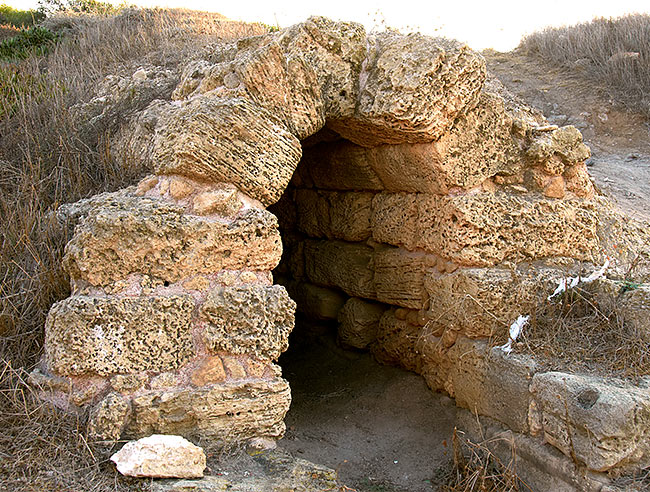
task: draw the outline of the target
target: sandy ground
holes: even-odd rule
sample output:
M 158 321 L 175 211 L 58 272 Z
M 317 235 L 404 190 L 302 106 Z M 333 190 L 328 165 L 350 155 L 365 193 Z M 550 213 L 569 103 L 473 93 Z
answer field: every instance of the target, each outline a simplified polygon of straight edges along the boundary
M 280 445 L 296 456 L 336 469 L 342 483 L 359 491 L 386 492 L 408 491 L 413 492 L 437 490 L 435 476 L 436 470 L 448 463 L 450 451 L 448 445 L 455 423 L 455 405 L 450 398 L 430 391 L 420 376 L 397 368 L 378 365 L 369 354 L 343 350 L 337 347 L 331 334 L 303 334 L 299 325 L 287 351 L 280 360 L 285 378 L 289 380 L 292 390 L 293 402 L 286 419 L 287 433 Z

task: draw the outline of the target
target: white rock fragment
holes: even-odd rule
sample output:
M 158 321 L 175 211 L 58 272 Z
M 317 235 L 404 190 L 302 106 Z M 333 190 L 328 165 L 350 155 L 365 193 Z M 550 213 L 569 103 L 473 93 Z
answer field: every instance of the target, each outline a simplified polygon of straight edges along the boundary
M 125 476 L 138 477 L 169 478 L 198 478 L 203 477 L 203 472 L 206 467 L 206 457 L 203 449 L 197 446 L 180 436 L 172 435 L 151 435 L 151 436 L 126 443 L 122 449 L 110 458 L 116 465 L 119 472 Z

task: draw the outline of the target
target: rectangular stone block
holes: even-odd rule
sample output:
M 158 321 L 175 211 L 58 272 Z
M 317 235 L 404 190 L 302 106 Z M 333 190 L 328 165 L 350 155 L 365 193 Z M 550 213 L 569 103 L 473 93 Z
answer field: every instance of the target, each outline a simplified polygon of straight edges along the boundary
M 376 338 L 380 318 L 388 307 L 384 305 L 353 297 L 348 300 L 339 312 L 338 317 L 339 324 L 338 331 L 338 340 L 345 346 L 360 349 L 367 349 Z
M 311 282 L 322 285 L 339 288 L 351 296 L 375 299 L 376 295 L 374 281 L 373 262 L 374 250 L 364 244 L 350 243 L 339 241 L 324 241 L 306 240 L 304 249 L 306 273 Z
M 216 288 L 210 291 L 200 309 L 200 315 L 207 322 L 203 332 L 203 338 L 208 349 L 214 352 L 226 352 L 234 354 L 245 354 L 262 359 L 276 360 L 288 347 L 288 336 L 294 326 L 295 320 L 294 316 L 296 305 L 287 293 L 284 287 L 277 285 L 268 286 L 252 284 L 251 285 Z
M 399 366 L 417 373 L 422 373 L 423 365 L 423 360 L 417 348 L 417 342 L 422 328 L 408 323 L 406 320 L 401 320 L 396 317 L 394 309 L 390 309 L 384 312 L 380 319 L 375 340 L 371 345 L 371 351 L 374 357 L 381 363 Z
M 45 354 L 49 370 L 58 375 L 105 375 L 143 371 L 164 371 L 177 369 L 194 355 L 192 340 L 192 316 L 195 304 L 191 295 L 174 295 L 163 297 L 112 297 L 74 296 L 54 304 L 49 312 L 46 324 Z
M 499 348 L 489 349 L 484 341 L 473 341 L 466 338 L 459 338 L 447 354 L 453 362 L 448 376 L 450 384 L 451 396 L 455 397 L 456 404 L 478 414 L 490 417 L 504 424 L 511 429 L 520 432 L 528 433 L 528 412 L 530 401 L 529 387 L 533 376 L 537 370 L 537 365 L 530 357 L 518 355 L 506 355 Z
M 375 256 L 375 286 L 378 300 L 386 303 L 413 309 L 421 309 L 427 306 L 428 295 L 424 287 L 424 279 L 426 274 L 435 264 L 436 259 L 421 252 L 411 252 L 398 248 L 386 248 L 376 251 Z
M 276 217 L 265 210 L 252 208 L 242 211 L 231 221 L 210 220 L 198 216 L 186 214 L 183 207 L 159 200 L 106 194 L 103 200 L 76 226 L 74 236 L 67 246 L 63 262 L 73 281 L 81 280 L 96 286 L 103 286 L 123 279 L 131 273 L 144 273 L 172 283 L 195 274 L 211 274 L 223 269 L 248 269 L 260 271 L 272 270 L 278 263 L 283 252 Z
M 260 437 L 278 439 L 284 434 L 285 427 L 283 419 L 290 406 L 291 399 L 289 384 L 282 377 L 268 380 L 255 380 L 220 383 L 197 388 L 191 387 L 151 391 L 133 397 L 130 403 L 131 410 L 122 438 L 137 438 L 153 434 L 172 434 L 190 438 L 206 439 L 215 444 L 240 443 L 252 438 Z
M 418 198 L 416 194 L 400 193 L 380 193 L 375 195 L 372 202 L 371 226 L 373 239 L 379 242 L 397 246 L 401 246 L 412 251 L 418 244 Z
M 584 463 L 590 470 L 601 471 L 630 467 L 645 468 L 650 464 L 650 438 L 647 433 L 650 422 L 650 391 L 646 385 L 640 387 L 600 378 L 557 372 L 535 374 L 530 388 L 532 399 L 530 410 L 531 433 L 543 435 L 546 442 L 556 447 L 566 455 Z
M 298 227 L 301 232 L 315 238 L 322 238 L 339 239 L 352 242 L 366 240 L 371 236 L 370 223 L 371 202 L 373 194 L 361 192 L 331 192 L 319 190 L 303 189 L 298 189 L 295 194 L 298 213 Z
M 599 251 L 598 226 L 598 216 L 594 203 L 581 200 L 558 200 L 541 198 L 537 196 L 485 192 L 452 196 L 419 195 L 418 214 L 419 219 L 418 234 L 419 239 L 418 246 L 426 251 L 439 252 L 458 264 L 472 266 L 491 266 L 507 259 L 511 261 L 558 256 L 566 256 L 587 261 L 595 261 Z
M 324 287 L 304 282 L 294 282 L 289 282 L 285 285 L 290 296 L 297 304 L 297 310 L 312 319 L 325 320 L 336 320 L 339 312 L 346 302 L 347 296 L 338 290 Z
M 559 269 L 531 267 L 527 270 L 521 270 L 498 268 L 461 268 L 452 273 L 446 274 L 431 271 L 425 275 L 424 286 L 431 301 L 428 307 L 428 317 L 443 326 L 452 326 L 466 336 L 471 338 L 490 337 L 499 332 L 504 333 L 519 315 L 533 312 L 538 303 L 543 301 L 555 286 L 552 281 L 565 278 L 567 272 Z

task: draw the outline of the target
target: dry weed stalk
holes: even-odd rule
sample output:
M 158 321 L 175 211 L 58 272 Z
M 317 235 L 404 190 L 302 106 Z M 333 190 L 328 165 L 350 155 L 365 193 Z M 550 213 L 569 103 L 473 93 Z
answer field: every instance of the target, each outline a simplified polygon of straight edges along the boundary
M 619 100 L 636 110 L 640 110 L 650 117 L 650 38 L 650 14 L 632 14 L 618 18 L 598 18 L 592 21 L 568 27 L 549 28 L 529 35 L 521 43 L 521 47 L 546 59 L 607 83 Z
M 505 463 L 496 456 L 490 449 L 497 443 L 505 438 L 495 437 L 487 440 L 483 438 L 480 442 L 475 442 L 465 436 L 463 432 L 455 428 L 452 436 L 453 456 L 453 469 L 446 478 L 445 483 L 439 490 L 449 492 L 515 492 L 532 491 L 517 474 L 515 468 L 516 454 L 513 446 L 509 462 Z

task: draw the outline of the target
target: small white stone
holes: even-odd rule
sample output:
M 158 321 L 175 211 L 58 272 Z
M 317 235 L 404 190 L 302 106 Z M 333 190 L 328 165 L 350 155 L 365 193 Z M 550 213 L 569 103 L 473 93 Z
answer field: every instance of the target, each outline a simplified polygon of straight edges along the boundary
M 147 73 L 145 69 L 144 68 L 140 68 L 135 72 L 133 73 L 132 78 L 137 81 L 142 81 L 146 79 L 147 79 Z
M 172 435 L 151 435 L 151 436 L 126 443 L 122 449 L 110 458 L 116 465 L 119 472 L 125 476 L 138 477 L 171 478 L 198 478 L 203 477 L 203 472 L 206 467 L 206 457 L 203 449 L 197 446 L 180 436 Z

